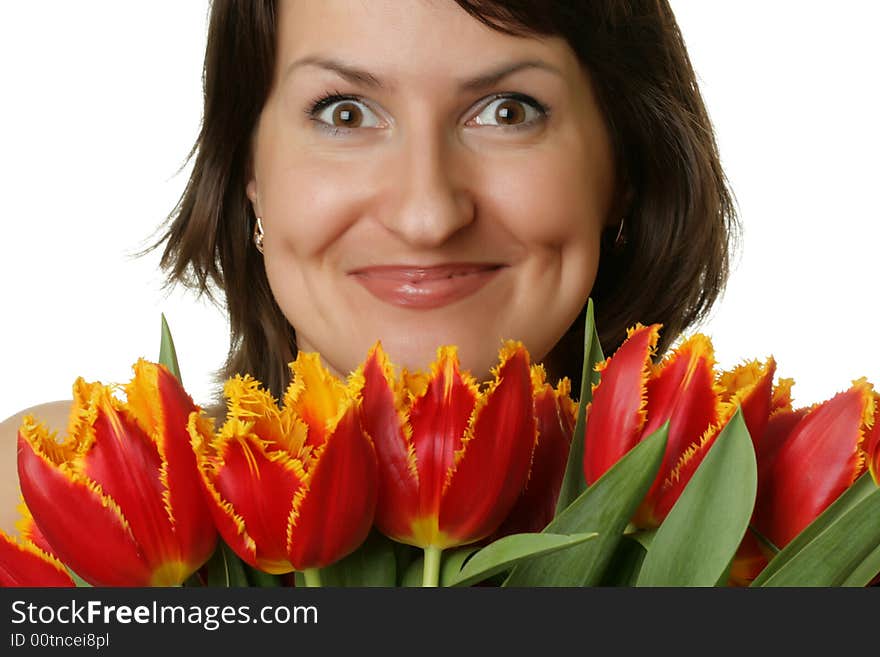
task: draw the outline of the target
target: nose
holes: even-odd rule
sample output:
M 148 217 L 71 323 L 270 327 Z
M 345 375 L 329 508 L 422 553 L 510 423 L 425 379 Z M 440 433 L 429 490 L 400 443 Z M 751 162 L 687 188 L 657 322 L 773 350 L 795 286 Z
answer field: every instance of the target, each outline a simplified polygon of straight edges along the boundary
M 468 187 L 466 157 L 459 144 L 439 130 L 422 130 L 418 134 L 410 133 L 393 155 L 396 161 L 389 169 L 389 183 L 394 201 L 383 214 L 383 223 L 387 229 L 415 248 L 434 248 L 443 244 L 460 230 L 473 222 L 475 214 L 474 202 Z

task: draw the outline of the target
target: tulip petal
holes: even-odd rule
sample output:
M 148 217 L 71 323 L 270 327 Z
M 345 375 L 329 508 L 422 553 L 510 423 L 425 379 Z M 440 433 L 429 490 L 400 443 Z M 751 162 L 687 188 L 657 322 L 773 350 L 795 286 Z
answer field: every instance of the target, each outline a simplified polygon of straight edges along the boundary
M 663 481 L 661 486 L 657 488 L 653 495 L 648 495 L 638 509 L 632 521 L 635 526 L 645 529 L 659 527 L 670 511 L 684 490 L 693 475 L 707 454 L 723 427 L 714 424 L 706 430 L 700 440 L 690 445 L 685 451 Z
M 192 448 L 195 454 L 201 482 L 207 499 L 209 512 L 216 527 L 225 542 L 240 558 L 252 566 L 256 568 L 256 544 L 247 532 L 243 518 L 238 515 L 230 502 L 222 498 L 214 483 L 214 472 L 218 465 L 212 444 L 214 439 L 213 421 L 196 412 L 192 412 L 189 418 L 187 429 L 191 439 Z
M 745 534 L 734 558 L 729 577 L 728 583 L 732 586 L 749 586 L 752 582 L 768 564 L 768 558 L 762 545 L 750 529 Z
M 439 532 L 437 547 L 444 548 L 478 540 L 494 532 L 509 513 L 527 482 L 537 435 L 528 354 L 521 343 L 506 342 L 500 354 L 501 364 L 493 371 L 495 378 L 485 393 L 481 394 L 466 435 L 455 455 L 455 461 L 445 482 L 439 517 Z
M 754 361 L 747 362 L 728 372 L 723 372 L 719 378 L 719 384 L 722 389 L 722 422 L 730 417 L 738 406 L 742 408 L 743 418 L 754 444 L 757 444 L 766 427 L 772 409 L 773 379 L 776 369 L 776 362 L 771 356 L 764 364 Z
M 670 420 L 669 435 L 663 462 L 654 485 L 647 495 L 649 499 L 655 496 L 680 459 L 690 446 L 698 443 L 709 427 L 719 422 L 719 415 L 717 391 L 714 382 L 714 358 L 712 345 L 708 338 L 701 334 L 695 334 L 682 344 L 660 364 L 654 367 L 652 375 L 647 384 L 647 407 L 648 419 L 643 430 L 644 435 L 648 435 Z
M 756 454 L 759 476 L 759 499 L 762 484 L 769 476 L 779 451 L 788 439 L 791 433 L 804 417 L 809 409 L 786 410 L 781 409 L 773 413 L 769 419 L 767 425 L 756 446 Z
M 791 390 L 794 384 L 794 380 L 789 378 L 779 380 L 773 388 L 771 403 L 771 410 L 770 415 L 780 412 L 789 411 L 793 410 L 792 405 L 792 397 Z
M 765 465 L 754 516 L 754 523 L 758 530 L 781 549 L 813 520 L 853 482 L 860 471 L 859 446 L 863 437 L 861 429 L 873 412 L 873 394 L 870 384 L 862 380 L 854 383 L 852 387 L 810 410 L 794 428 L 786 440 L 778 449 L 771 465 Z
M 111 396 L 109 390 L 105 389 L 99 400 L 93 426 L 94 440 L 82 462 L 83 473 L 93 481 L 99 482 L 104 495 L 111 497 L 123 510 L 132 535 L 140 546 L 145 559 L 150 563 L 151 569 L 156 569 L 168 562 L 181 561 L 180 551 L 171 529 L 171 522 L 164 500 L 165 487 L 160 479 L 162 461 L 156 446 L 133 419 L 125 413 L 120 403 Z
M 216 500 L 215 519 L 221 514 L 228 516 L 230 508 L 243 523 L 243 527 L 226 519 L 219 528 L 227 543 L 237 552 L 244 546 L 242 558 L 258 568 L 272 574 L 279 574 L 293 569 L 289 562 L 286 546 L 288 518 L 293 507 L 293 502 L 306 477 L 301 462 L 284 451 L 267 449 L 267 437 L 257 437 L 252 432 L 252 424 L 231 417 L 211 445 L 213 453 L 204 463 L 202 470 Z M 232 535 L 228 535 L 234 524 L 236 532 Z
M 560 381 L 555 391 L 549 384 L 544 382 L 545 374 L 542 366 L 532 366 L 532 377 L 537 434 L 537 440 L 527 484 L 511 512 L 493 536 L 496 539 L 513 533 L 541 532 L 554 517 L 556 504 L 566 467 L 577 410 L 570 397 L 570 382 L 567 378 Z
M 868 432 L 864 440 L 864 449 L 866 456 L 867 466 L 875 482 L 880 487 L 880 393 L 874 392 L 874 413 L 872 422 Z
M 410 423 L 418 473 L 419 489 L 419 518 L 436 520 L 439 516 L 443 492 L 449 472 L 455 463 L 455 455 L 462 447 L 462 441 L 479 394 L 476 385 L 471 377 L 460 372 L 456 349 L 448 346 L 438 348 L 437 359 L 431 366 L 431 374 L 423 394 L 413 400 L 410 413 Z
M 658 342 L 660 325 L 638 326 L 627 331 L 628 337 L 612 356 L 601 365 L 601 379 L 593 394 L 585 429 L 584 448 L 584 474 L 588 484 L 593 483 L 636 444 L 642 434 L 646 418 L 646 385 L 651 365 L 651 357 Z
M 162 459 L 159 475 L 163 488 L 162 495 L 177 547 L 176 552 L 194 569 L 206 561 L 212 553 L 216 544 L 217 533 L 208 511 L 200 482 L 195 458 L 186 428 L 190 414 L 198 409 L 175 377 L 166 367 L 140 359 L 134 366 L 134 378 L 126 388 L 127 406 L 131 416 L 151 438 Z
M 37 526 L 30 511 L 23 501 L 18 507 L 21 516 L 15 525 L 21 537 L 24 541 L 32 543 L 39 549 L 48 554 L 55 554 L 45 537 Z
M 307 445 L 316 448 L 322 446 L 341 418 L 340 411 L 349 393 L 345 385 L 321 364 L 320 356 L 316 353 L 299 352 L 295 361 L 290 366 L 293 373 L 293 379 L 285 394 L 284 405 L 293 415 L 305 423 L 308 427 Z
M 29 541 L 18 542 L 0 530 L 0 587 L 71 587 L 76 585 L 61 562 L 55 557 L 45 552 Z
M 382 533 L 398 541 L 403 541 L 411 536 L 411 523 L 417 516 L 419 479 L 414 448 L 406 410 L 407 404 L 402 387 L 396 386 L 393 368 L 378 343 L 370 352 L 362 369 L 356 372 L 354 377 L 362 377 L 363 413 L 363 426 L 374 442 L 379 471 L 376 515 L 375 522 Z
M 42 425 L 36 425 L 31 417 L 26 417 L 19 432 L 18 445 L 18 465 L 22 494 L 29 509 L 33 512 L 40 530 L 60 560 L 91 584 L 107 586 L 134 586 L 149 585 L 151 577 L 151 570 L 131 533 L 128 523 L 116 502 L 102 492 L 99 485 L 72 471 L 67 465 L 55 465 L 47 452 L 55 449 L 47 444 L 54 441 Z M 92 549 L 99 544 L 102 550 Z
M 295 500 L 288 524 L 287 547 L 290 561 L 297 570 L 325 567 L 348 555 L 365 540 L 373 523 L 377 494 L 377 463 L 373 445 L 360 426 L 358 406 L 351 404 L 316 456 L 312 467 L 307 476 L 307 487 L 303 487 Z

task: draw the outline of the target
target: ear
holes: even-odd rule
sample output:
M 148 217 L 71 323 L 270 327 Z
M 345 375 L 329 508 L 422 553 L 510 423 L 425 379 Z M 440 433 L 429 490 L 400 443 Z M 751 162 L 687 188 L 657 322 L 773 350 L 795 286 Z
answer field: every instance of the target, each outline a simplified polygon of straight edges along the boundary
M 259 200 L 257 190 L 257 184 L 255 178 L 251 177 L 246 185 L 246 194 L 251 203 L 256 216 L 260 217 L 262 214 L 259 205 Z

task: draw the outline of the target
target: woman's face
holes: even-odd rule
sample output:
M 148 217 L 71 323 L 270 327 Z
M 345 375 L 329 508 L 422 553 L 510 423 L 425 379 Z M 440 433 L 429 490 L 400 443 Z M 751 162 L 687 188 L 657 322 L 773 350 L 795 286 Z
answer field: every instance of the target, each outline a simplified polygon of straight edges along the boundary
M 274 297 L 295 330 L 300 350 L 320 352 L 331 369 L 342 376 L 357 367 L 378 339 L 397 365 L 424 370 L 441 344 L 457 344 L 462 365 L 481 378 L 495 365 L 503 338 L 522 340 L 536 361 L 544 358 L 574 321 L 589 295 L 598 266 L 600 233 L 608 217 L 614 183 L 610 140 L 588 77 L 565 40 L 512 37 L 490 29 L 449 0 L 321 0 L 289 0 L 280 2 L 275 81 L 255 131 L 253 174 L 246 191 L 265 229 L 264 262 Z

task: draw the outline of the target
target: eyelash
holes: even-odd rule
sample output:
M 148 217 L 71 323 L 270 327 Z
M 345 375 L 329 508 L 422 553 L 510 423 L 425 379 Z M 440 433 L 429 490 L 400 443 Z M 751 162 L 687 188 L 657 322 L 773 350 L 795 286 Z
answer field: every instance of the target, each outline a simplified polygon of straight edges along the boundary
M 344 94 L 338 91 L 333 91 L 324 94 L 311 102 L 304 111 L 308 119 L 316 123 L 319 128 L 335 136 L 350 133 L 353 129 L 330 125 L 318 119 L 318 114 L 327 107 L 335 103 L 343 101 L 355 101 L 360 103 L 367 104 L 361 97 L 349 94 Z M 535 124 L 545 121 L 551 113 L 550 108 L 529 96 L 515 92 L 493 94 L 486 102 L 486 105 L 498 99 L 512 99 L 528 105 L 539 112 L 541 116 L 528 122 L 520 124 L 507 126 L 495 126 L 514 131 L 532 128 Z

